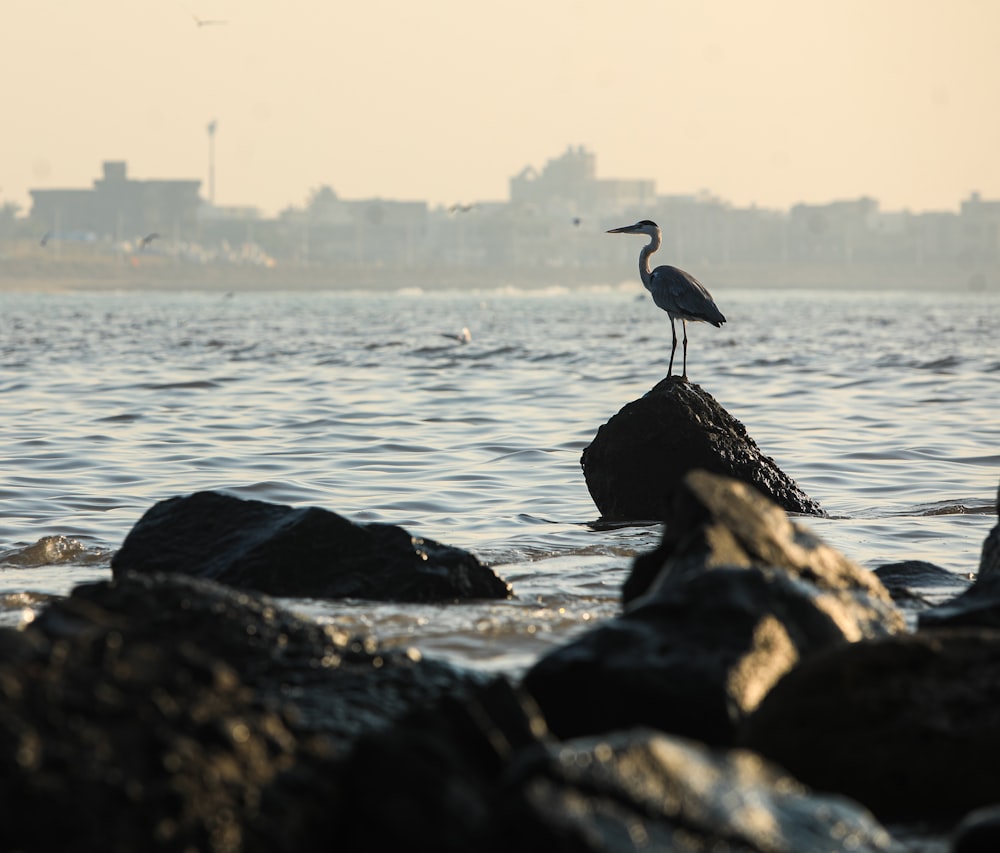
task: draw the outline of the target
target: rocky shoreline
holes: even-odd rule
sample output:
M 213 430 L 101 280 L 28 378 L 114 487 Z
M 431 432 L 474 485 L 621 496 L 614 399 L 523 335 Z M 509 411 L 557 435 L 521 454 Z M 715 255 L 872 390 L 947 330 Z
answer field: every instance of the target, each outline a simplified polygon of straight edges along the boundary
M 626 422 L 674 439 L 642 446 L 651 478 L 605 476 L 636 437 L 603 428 L 581 460 L 588 486 L 609 519 L 639 516 L 664 522 L 661 546 L 637 557 L 622 591 L 622 613 L 540 658 L 520 680 L 465 671 L 295 616 L 282 606 L 279 595 L 439 601 L 518 595 L 489 568 L 464 552 L 389 525 L 359 525 L 318 507 L 298 510 L 207 492 L 160 502 L 137 523 L 113 560 L 113 580 L 79 586 L 21 630 L 0 629 L 0 799 L 7 807 L 3 849 L 274 851 L 388 849 L 574 851 L 643 850 L 808 853 L 815 851 L 992 850 L 1000 833 L 1000 778 L 993 771 L 1000 730 L 1000 523 L 987 538 L 976 582 L 949 575 L 957 595 L 943 605 L 929 606 L 919 591 L 941 569 L 916 561 L 868 571 L 816 538 L 804 521 L 823 510 L 762 455 L 747 433 L 702 389 L 672 379 L 655 387 Z M 642 405 L 654 407 L 653 427 L 641 420 Z

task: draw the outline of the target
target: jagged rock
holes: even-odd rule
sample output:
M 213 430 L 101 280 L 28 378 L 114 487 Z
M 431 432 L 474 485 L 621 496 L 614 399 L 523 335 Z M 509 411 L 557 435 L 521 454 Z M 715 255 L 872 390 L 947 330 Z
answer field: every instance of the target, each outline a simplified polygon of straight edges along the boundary
M 314 838 L 326 835 L 335 819 L 333 763 L 321 741 L 297 741 L 278 712 L 260 706 L 234 669 L 191 640 L 180 637 L 137 638 L 110 626 L 59 639 L 31 627 L 22 632 L 0 628 L 0 800 L 4 807 L 3 849 L 25 851 L 65 850 L 122 853 L 144 850 L 267 851 L 311 850 Z
M 802 658 L 833 645 L 905 630 L 905 622 L 877 578 L 787 519 L 782 511 L 743 483 L 703 472 L 690 472 L 685 479 L 687 496 L 677 502 L 688 509 L 688 533 L 675 541 L 670 531 L 680 529 L 668 521 L 664 543 L 658 551 L 635 560 L 645 579 L 640 597 L 630 599 L 626 612 L 546 655 L 528 671 L 523 682 L 539 703 L 552 730 L 562 738 L 644 725 L 722 745 L 731 743 L 740 720 L 755 708 L 771 687 Z
M 412 536 L 399 526 L 378 523 L 358 524 L 329 511 L 313 507 L 300 509 L 208 491 L 162 501 L 150 508 L 129 533 L 111 563 L 114 576 L 127 572 L 177 572 L 274 595 L 327 598 L 350 597 L 399 601 L 426 601 L 510 597 L 510 587 L 469 552 Z
M 336 628 L 294 615 L 268 596 L 240 591 L 213 582 L 174 574 L 138 575 L 130 572 L 112 581 L 78 585 L 68 598 L 51 603 L 32 624 L 31 631 L 52 640 L 82 641 L 114 631 L 125 641 L 160 645 L 193 644 L 203 656 L 233 670 L 259 703 L 282 710 L 288 725 L 299 734 L 322 734 L 334 750 L 341 750 L 362 733 L 385 728 L 394 719 L 447 695 L 463 696 L 485 679 L 441 662 L 423 659 L 415 649 L 382 649 L 370 638 L 352 637 Z
M 804 659 L 773 688 L 742 726 L 738 742 L 778 763 L 806 784 L 821 790 L 836 790 L 861 802 L 886 822 L 953 820 L 975 808 L 1000 801 L 1000 776 L 996 771 L 996 757 L 1000 752 L 1000 632 L 991 630 L 943 629 L 882 638 L 833 647 Z
M 568 742 L 549 749 L 548 754 L 530 754 L 516 776 L 535 826 L 507 849 L 559 851 L 664 850 L 691 853 L 710 850 L 719 853 L 802 853 L 806 851 L 884 851 L 893 847 L 889 834 L 866 810 L 844 797 L 812 791 L 758 756 L 741 750 L 710 750 L 701 744 L 656 732 L 639 730 Z M 530 845 L 537 834 L 552 838 L 547 844 Z M 512 822 L 523 833 L 530 821 Z
M 959 595 L 931 609 L 921 612 L 918 618 L 920 627 L 979 627 L 1000 628 L 1000 522 L 989 533 L 983 543 L 979 568 L 974 583 Z M 998 493 L 997 510 L 1000 515 L 1000 493 Z
M 946 602 L 958 593 L 970 588 L 972 581 L 969 577 L 957 574 L 929 562 L 918 560 L 908 560 L 879 566 L 872 570 L 889 592 L 897 606 L 915 621 L 920 613 Z
M 345 817 L 337 835 L 339 845 L 352 850 L 402 850 L 415 848 L 440 851 L 505 851 L 513 849 L 502 842 L 515 830 L 502 819 L 503 780 L 512 757 L 548 738 L 545 724 L 531 698 L 501 677 L 467 697 L 447 696 L 436 703 L 412 712 L 388 730 L 359 738 L 343 766 L 342 813 Z
M 996 853 L 1000 848 L 1000 805 L 991 805 L 976 810 L 963 818 L 955 829 L 951 853 Z
M 626 602 L 647 593 L 654 581 L 661 583 L 685 573 L 721 566 L 752 566 L 781 568 L 832 593 L 860 594 L 863 605 L 879 607 L 882 618 L 897 622 L 899 629 L 903 627 L 901 619 L 892 609 L 891 596 L 876 576 L 826 544 L 806 527 L 789 519 L 779 506 L 745 482 L 699 470 L 692 470 L 682 480 L 667 508 L 665 530 L 660 546 L 654 551 L 638 557 L 624 586 L 623 597 Z
M 788 512 L 825 515 L 818 503 L 804 494 L 770 457 L 764 456 L 743 426 L 698 385 L 692 385 L 678 377 L 667 377 L 639 399 L 629 403 L 599 429 L 592 443 L 582 452 L 581 465 L 591 495 L 604 520 L 665 519 L 673 493 L 689 470 L 702 469 L 749 483 Z
M 811 850 L 874 851 L 889 849 L 889 835 L 865 810 L 841 797 L 816 794 L 758 757 L 743 751 L 711 751 L 700 744 L 650 731 L 616 732 L 605 737 L 552 743 L 531 704 L 502 681 L 462 704 L 450 702 L 404 719 L 382 736 L 361 738 L 344 768 L 344 778 L 349 780 L 340 809 L 345 818 L 337 839 L 349 848 L 405 849 L 419 839 L 421 848 L 447 851 L 550 853 L 650 849 L 692 853 L 709 849 L 721 853 L 800 853 Z
M 981 553 L 980 563 L 978 571 L 978 576 L 983 579 L 989 579 L 1000 576 L 1000 522 L 992 528 L 992 529 L 985 539 Z M 998 489 L 996 508 L 998 516 L 1000 516 L 1000 489 Z

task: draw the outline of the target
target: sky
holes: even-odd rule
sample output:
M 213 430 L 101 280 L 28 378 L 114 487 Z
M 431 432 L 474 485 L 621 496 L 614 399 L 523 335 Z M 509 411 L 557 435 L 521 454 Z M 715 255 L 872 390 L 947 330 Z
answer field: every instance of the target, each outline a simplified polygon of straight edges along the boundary
M 972 191 L 1000 200 L 1000 3 L 993 0 L 592 0 L 417 0 L 184 0 L 4 0 L 0 10 L 0 201 L 30 206 L 29 188 L 90 187 L 104 160 L 127 160 L 131 178 L 201 179 L 207 196 L 210 121 L 217 120 L 215 194 L 219 205 L 255 205 L 268 215 L 305 203 L 312 191 L 325 184 L 346 200 L 377 197 L 428 201 L 432 205 L 508 199 L 510 177 L 581 144 L 596 155 L 598 178 L 654 179 L 658 194 L 711 193 L 735 205 L 777 208 L 871 195 L 886 210 L 955 210 Z

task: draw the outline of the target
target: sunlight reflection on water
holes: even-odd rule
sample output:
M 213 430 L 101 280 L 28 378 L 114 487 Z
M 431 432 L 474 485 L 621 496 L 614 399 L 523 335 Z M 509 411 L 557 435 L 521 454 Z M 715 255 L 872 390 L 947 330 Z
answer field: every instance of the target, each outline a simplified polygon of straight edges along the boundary
M 75 582 L 108 576 L 107 558 L 144 511 L 158 500 L 203 489 L 225 489 L 243 497 L 330 509 L 360 521 L 385 521 L 477 553 L 516 586 L 515 602 L 446 607 L 299 602 L 295 606 L 402 643 L 417 640 L 429 652 L 500 668 L 520 667 L 543 647 L 613 613 L 633 554 L 656 546 L 658 527 L 593 528 L 596 515 L 578 461 L 599 426 L 665 375 L 670 339 L 668 318 L 634 290 L 572 293 L 357 294 L 311 293 L 219 295 L 190 293 L 1 294 L 0 398 L 5 408 L 0 433 L 8 457 L 0 481 L 0 549 L 17 549 L 54 535 L 74 537 L 101 557 L 97 564 L 7 568 L 0 572 L 1 590 L 65 594 Z M 1000 433 L 995 414 L 997 298 L 988 296 L 881 293 L 819 294 L 733 290 L 714 294 L 730 320 L 724 328 L 690 326 L 689 375 L 745 425 L 757 444 L 832 515 L 804 523 L 864 566 L 916 557 L 960 573 L 975 570 L 983 538 L 995 522 Z M 466 327 L 473 333 L 467 345 L 444 337 Z

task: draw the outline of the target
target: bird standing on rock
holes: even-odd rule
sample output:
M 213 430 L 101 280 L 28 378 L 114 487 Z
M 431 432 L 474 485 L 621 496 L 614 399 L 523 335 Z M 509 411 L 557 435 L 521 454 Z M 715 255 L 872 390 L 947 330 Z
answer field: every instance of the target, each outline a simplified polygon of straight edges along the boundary
M 640 274 L 644 287 L 649 290 L 656 305 L 667 312 L 670 318 L 673 338 L 668 377 L 672 375 L 672 366 L 677 344 L 675 319 L 681 319 L 683 331 L 683 359 L 682 378 L 687 381 L 686 366 L 687 340 L 686 321 L 707 322 L 719 328 L 727 320 L 716 305 L 709 291 L 693 276 L 678 268 L 664 264 L 650 271 L 649 258 L 661 246 L 661 230 L 652 220 L 641 220 L 633 225 L 612 229 L 606 233 L 644 234 L 650 237 L 650 242 L 640 250 L 639 263 Z

